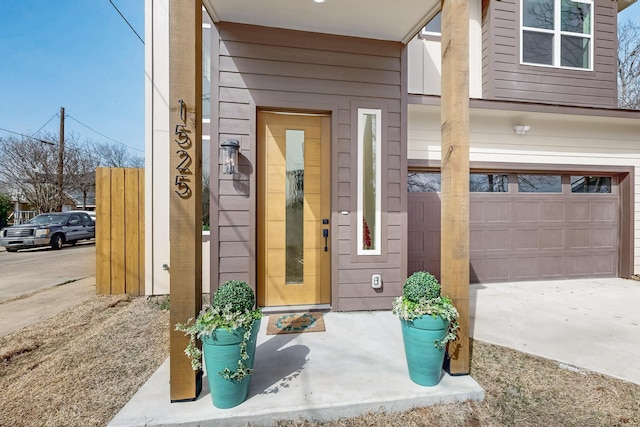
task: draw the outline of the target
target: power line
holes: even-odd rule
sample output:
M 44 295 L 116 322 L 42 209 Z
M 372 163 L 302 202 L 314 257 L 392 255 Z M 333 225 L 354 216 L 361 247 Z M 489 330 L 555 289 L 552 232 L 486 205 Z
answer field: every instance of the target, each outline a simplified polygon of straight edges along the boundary
M 107 136 L 100 132 L 79 121 L 79 120 L 72 116 L 66 113 L 66 117 L 71 119 L 88 129 L 101 136 L 114 142 L 122 145 L 130 149 L 145 153 L 143 152 L 145 151 L 131 146 L 119 141 Z
M 55 143 L 37 138 L 17 132 L 9 130 L 4 128 L 0 128 L 0 130 L 13 134 L 18 135 L 24 138 L 32 139 L 39 142 L 51 145 L 56 145 Z
M 119 14 L 126 23 L 139 39 L 142 43 L 144 46 L 144 42 L 140 35 L 139 35 L 133 27 L 121 12 L 113 2 L 114 1 L 110 0 L 109 1 L 113 7 Z
M 55 113 L 50 119 L 35 132 L 31 135 L 34 136 L 41 130 L 51 122 L 54 118 L 58 117 L 59 113 Z

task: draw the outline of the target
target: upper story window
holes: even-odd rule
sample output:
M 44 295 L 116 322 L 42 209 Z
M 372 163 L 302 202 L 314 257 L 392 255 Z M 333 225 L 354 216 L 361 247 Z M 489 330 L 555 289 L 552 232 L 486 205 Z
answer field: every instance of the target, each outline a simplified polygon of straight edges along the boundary
M 591 70 L 593 59 L 593 0 L 522 0 L 521 17 L 521 62 L 526 64 L 543 65 L 556 67 L 584 69 Z

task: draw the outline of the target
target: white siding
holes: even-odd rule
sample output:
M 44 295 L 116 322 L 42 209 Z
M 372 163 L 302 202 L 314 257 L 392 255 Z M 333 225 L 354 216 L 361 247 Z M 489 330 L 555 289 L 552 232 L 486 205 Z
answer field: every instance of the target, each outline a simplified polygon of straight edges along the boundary
M 145 7 L 145 100 L 145 255 L 145 294 L 169 294 L 169 273 L 162 269 L 162 264 L 169 261 L 169 156 L 169 109 L 167 104 L 169 96 L 169 31 L 168 0 L 145 0 Z
M 408 92 L 413 94 L 440 95 L 441 83 L 441 44 L 439 40 L 423 39 L 418 36 L 408 43 Z M 481 0 L 470 1 L 469 10 L 470 17 L 469 28 L 469 58 L 470 62 L 469 85 L 470 98 L 482 98 L 482 36 L 481 13 Z
M 640 274 L 640 125 L 639 120 L 522 112 L 487 110 L 470 110 L 470 162 L 541 164 L 559 165 L 559 170 L 565 165 L 612 166 L 631 166 L 635 168 L 635 215 L 634 220 L 635 244 L 634 274 Z M 441 152 L 440 141 L 440 107 L 409 105 L 408 154 L 409 161 L 419 159 L 439 161 Z M 516 124 L 530 125 L 531 129 L 524 135 L 517 135 L 513 129 Z

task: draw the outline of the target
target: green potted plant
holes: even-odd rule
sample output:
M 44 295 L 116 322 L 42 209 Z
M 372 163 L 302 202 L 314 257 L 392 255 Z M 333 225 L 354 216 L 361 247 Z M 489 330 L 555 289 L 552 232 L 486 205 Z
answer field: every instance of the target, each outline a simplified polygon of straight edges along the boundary
M 202 310 L 192 324 L 190 320 L 185 323 L 177 324 L 175 328 L 191 338 L 184 353 L 191 359 L 192 368 L 196 370 L 201 369 L 203 352 L 213 405 L 224 409 L 236 406 L 244 401 L 248 393 L 255 353 L 257 336 L 262 316 L 261 309 L 255 308 L 255 294 L 245 281 L 231 280 L 220 286 L 213 296 L 211 305 Z M 202 341 L 202 352 L 198 347 L 197 340 Z
M 438 384 L 441 378 L 445 352 L 446 343 L 457 338 L 458 322 L 458 312 L 449 298 L 441 295 L 441 285 L 434 276 L 427 272 L 421 271 L 412 274 L 404 283 L 402 296 L 396 298 L 393 302 L 393 313 L 400 317 L 405 353 L 410 377 L 413 382 L 425 386 L 433 386 Z

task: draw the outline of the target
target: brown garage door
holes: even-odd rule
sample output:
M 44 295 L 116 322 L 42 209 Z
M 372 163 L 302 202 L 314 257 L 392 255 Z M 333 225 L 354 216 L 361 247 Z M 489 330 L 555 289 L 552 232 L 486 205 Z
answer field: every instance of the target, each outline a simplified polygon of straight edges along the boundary
M 593 277 L 613 277 L 617 275 L 619 198 L 615 176 L 589 176 L 518 174 L 470 174 L 470 282 L 485 282 Z M 421 270 L 429 271 L 440 277 L 440 177 L 438 173 L 409 172 L 408 221 L 408 263 L 409 273 Z

